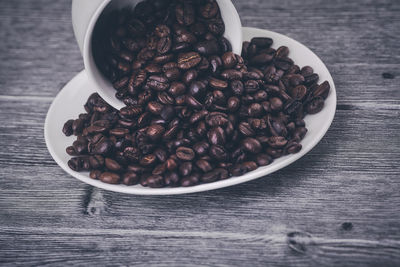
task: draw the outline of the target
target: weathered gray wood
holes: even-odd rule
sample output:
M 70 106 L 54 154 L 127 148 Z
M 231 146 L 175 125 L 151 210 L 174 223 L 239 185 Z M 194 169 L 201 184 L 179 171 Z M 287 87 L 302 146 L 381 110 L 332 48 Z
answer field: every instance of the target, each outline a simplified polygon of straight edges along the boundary
M 201 265 L 270 266 L 348 265 L 371 266 L 382 265 L 395 266 L 400 264 L 400 120 L 400 60 L 400 2 L 392 0 L 334 1 L 311 0 L 235 1 L 244 25 L 261 27 L 287 34 L 312 48 L 325 62 L 333 75 L 338 90 L 338 111 L 333 125 L 319 145 L 302 159 L 288 167 L 264 178 L 234 187 L 191 195 L 159 197 L 132 196 L 109 192 L 90 187 L 64 173 L 51 158 L 46 148 L 43 136 L 43 125 L 48 106 L 61 87 L 84 67 L 71 28 L 69 1 L 39 0 L 0 1 L 0 265 L 141 265 L 176 266 Z M 395 79 L 389 80 L 381 78 L 382 71 L 398 75 Z M 346 230 L 342 227 L 343 222 L 352 222 L 353 228 Z

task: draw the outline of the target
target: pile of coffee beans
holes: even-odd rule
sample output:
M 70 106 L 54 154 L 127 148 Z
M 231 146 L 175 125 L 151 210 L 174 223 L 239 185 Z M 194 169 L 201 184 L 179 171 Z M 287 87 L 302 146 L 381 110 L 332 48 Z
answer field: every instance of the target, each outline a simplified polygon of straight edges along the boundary
M 112 12 L 102 16 L 95 29 L 93 40 L 93 51 L 96 62 L 103 74 L 108 77 L 117 91 L 116 97 L 121 100 L 127 105 L 135 104 L 137 97 L 145 91 L 152 90 L 156 92 L 166 91 L 175 95 L 183 94 L 184 86 L 189 85 L 198 78 L 207 77 L 211 62 L 210 57 L 214 55 L 220 55 L 232 49 L 229 41 L 223 37 L 225 30 L 225 25 L 221 17 L 219 7 L 215 0 L 172 1 L 166 0 L 147 0 L 139 3 L 133 10 L 127 9 Z
M 288 47 L 271 48 L 273 40 L 269 38 L 254 38 L 249 42 L 244 42 L 241 56 L 232 53 L 229 42 L 223 38 L 224 26 L 215 0 L 193 1 L 154 1 L 141 2 L 133 11 L 125 10 L 112 13 L 104 19 L 109 22 L 107 38 L 97 44 L 105 57 L 97 60 L 98 64 L 117 89 L 117 96 L 127 105 L 119 111 L 112 108 L 97 94 L 91 95 L 85 105 L 86 113 L 80 115 L 78 119 L 66 121 L 63 131 L 66 136 L 76 135 L 78 139 L 65 151 L 73 157 L 68 163 L 70 168 L 76 171 L 90 171 L 90 177 L 111 184 L 140 185 L 154 188 L 188 186 L 213 182 L 235 176 L 239 176 L 271 163 L 275 159 L 285 155 L 299 152 L 302 147 L 300 142 L 307 133 L 303 116 L 320 112 L 331 88 L 328 82 L 318 83 L 319 77 L 310 66 L 300 68 L 289 57 Z

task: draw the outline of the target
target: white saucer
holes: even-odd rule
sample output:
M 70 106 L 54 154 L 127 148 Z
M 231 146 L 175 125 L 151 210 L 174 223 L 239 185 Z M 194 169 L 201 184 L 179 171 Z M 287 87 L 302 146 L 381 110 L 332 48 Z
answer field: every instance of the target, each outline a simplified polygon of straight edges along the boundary
M 326 100 L 324 109 L 318 114 L 306 116 L 305 120 L 308 131 L 301 143 L 303 147 L 299 153 L 282 157 L 276 160 L 271 164 L 267 166 L 259 168 L 242 176 L 216 182 L 189 187 L 169 188 L 153 189 L 140 186 L 111 185 L 90 178 L 87 173 L 78 173 L 73 171 L 68 167 L 67 163 L 70 157 L 65 151 L 66 147 L 72 144 L 76 137 L 65 137 L 62 132 L 62 127 L 66 121 L 73 118 L 77 118 L 79 114 L 85 112 L 83 106 L 89 96 L 94 92 L 93 87 L 89 82 L 84 70 L 68 83 L 57 96 L 50 107 L 45 122 L 45 138 L 48 149 L 51 155 L 61 168 L 74 177 L 85 183 L 107 190 L 130 194 L 147 195 L 168 195 L 190 193 L 212 190 L 242 183 L 262 177 L 281 169 L 296 161 L 310 151 L 322 138 L 329 128 L 334 118 L 336 107 L 336 92 L 333 80 L 328 70 L 322 61 L 313 52 L 303 45 L 296 41 L 283 35 L 270 31 L 252 28 L 243 28 L 243 36 L 244 40 L 249 40 L 254 37 L 271 37 L 274 41 L 273 48 L 285 45 L 290 49 L 290 57 L 301 67 L 307 65 L 311 66 L 320 77 L 320 82 L 327 80 L 331 86 L 330 94 Z

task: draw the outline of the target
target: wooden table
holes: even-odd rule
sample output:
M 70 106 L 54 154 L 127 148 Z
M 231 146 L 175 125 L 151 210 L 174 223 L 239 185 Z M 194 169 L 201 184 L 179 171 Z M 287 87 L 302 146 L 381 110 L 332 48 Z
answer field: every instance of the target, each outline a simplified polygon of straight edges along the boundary
M 151 197 L 126 195 L 100 190 L 87 185 L 66 174 L 52 159 L 46 148 L 43 133 L 45 116 L 51 102 L 62 87 L 84 67 L 72 31 L 69 1 L 37 0 L 0 1 L 0 265 L 80 265 L 97 266 L 101 265 L 184 266 L 194 265 L 233 266 L 383 265 L 394 266 L 400 263 L 400 1 L 392 0 L 327 1 L 319 0 L 260 0 L 234 1 L 244 25 L 265 28 L 285 34 L 300 41 L 316 52 L 328 66 L 336 83 L 338 95 L 337 113 L 333 125 L 323 140 L 305 157 L 288 167 L 269 176 L 244 184 L 216 191 L 181 196 Z M 381 73 L 392 73 L 395 79 L 384 79 Z

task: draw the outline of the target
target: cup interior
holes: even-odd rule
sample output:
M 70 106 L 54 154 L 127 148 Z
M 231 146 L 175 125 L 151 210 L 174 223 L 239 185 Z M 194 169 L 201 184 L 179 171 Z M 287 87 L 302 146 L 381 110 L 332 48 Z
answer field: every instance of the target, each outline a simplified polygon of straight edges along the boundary
M 125 106 L 124 103 L 115 97 L 116 91 L 111 83 L 102 73 L 97 66 L 94 56 L 93 49 L 93 43 L 94 31 L 101 30 L 102 25 L 99 25 L 102 16 L 112 11 L 128 7 L 134 7 L 143 0 L 105 0 L 104 2 L 95 13 L 92 18 L 86 33 L 83 49 L 83 53 L 84 63 L 89 80 L 93 85 L 101 97 L 109 104 L 118 110 Z M 234 53 L 239 54 L 241 53 L 242 45 L 242 29 L 240 18 L 231 0 L 217 0 L 220 10 L 222 18 L 225 24 L 225 30 L 224 37 L 230 41 Z

